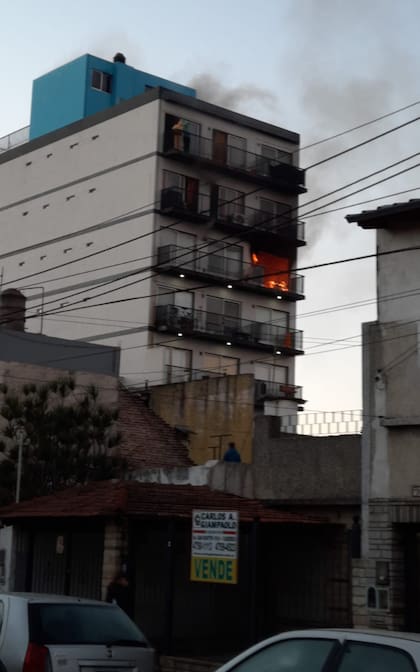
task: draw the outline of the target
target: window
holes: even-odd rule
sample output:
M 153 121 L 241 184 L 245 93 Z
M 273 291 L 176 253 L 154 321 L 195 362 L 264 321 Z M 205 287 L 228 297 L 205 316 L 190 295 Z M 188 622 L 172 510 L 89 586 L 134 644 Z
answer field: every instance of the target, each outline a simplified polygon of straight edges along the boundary
M 265 158 L 269 160 L 271 164 L 283 163 L 292 164 L 293 158 L 293 154 L 284 150 L 271 146 L 262 144 L 261 149 L 261 155 Z
M 97 70 L 93 70 L 92 73 L 91 84 L 92 88 L 108 93 L 111 93 L 112 76 L 109 74 L 102 71 Z
M 239 359 L 211 353 L 204 353 L 202 366 L 204 370 L 214 374 L 229 375 L 236 375 L 239 371 Z
M 170 171 L 165 170 L 163 173 L 163 187 L 161 203 L 162 209 L 171 208 L 178 208 L 197 213 L 199 204 L 199 180 L 194 178 Z
M 327 661 L 333 650 L 338 643 L 333 639 L 292 639 L 280 641 L 256 652 L 234 667 L 232 672 L 322 672 Z
M 195 252 L 196 236 L 192 234 L 186 233 L 172 229 L 160 229 L 160 242 L 158 254 L 158 263 L 163 264 L 174 261 L 179 268 L 194 270 L 195 266 Z
M 173 288 L 160 286 L 158 289 L 157 304 L 159 306 L 175 306 L 181 309 L 188 311 L 191 313 L 193 308 L 193 300 L 194 294 L 191 292 L 181 292 L 177 291 Z
M 258 323 L 256 331 L 257 339 L 260 343 L 264 343 L 272 345 L 281 345 L 288 336 L 288 326 L 289 316 L 287 312 L 279 311 L 264 307 L 256 306 L 256 322 Z
M 30 641 L 37 644 L 48 645 L 54 644 L 65 645 L 80 644 L 101 645 L 120 640 L 128 640 L 140 646 L 147 647 L 146 639 L 136 626 L 120 608 L 108 606 L 69 604 L 29 604 Z
M 228 337 L 232 330 L 238 329 L 240 322 L 240 303 L 224 299 L 217 297 L 207 296 L 206 330 L 219 335 Z
M 256 379 L 269 383 L 286 384 L 288 379 L 288 368 L 283 366 L 272 365 L 270 364 L 257 362 L 255 363 L 254 374 Z
M 169 347 L 165 347 L 164 358 L 166 377 L 166 382 L 168 383 L 187 382 L 191 380 L 191 368 L 192 354 L 191 350 Z
M 216 274 L 227 279 L 232 278 L 239 278 L 242 274 L 242 260 L 243 250 L 240 245 L 232 245 L 226 246 L 226 244 L 218 241 L 211 241 L 208 245 L 208 250 L 209 256 L 203 257 L 200 263 L 202 268 L 213 274 Z
M 218 215 L 222 220 L 230 219 L 235 223 L 244 224 L 245 206 L 245 195 L 243 192 L 230 188 L 219 186 L 218 189 Z
M 338 672 L 416 672 L 416 667 L 410 656 L 405 652 L 394 647 L 358 642 L 347 642 L 345 646 L 345 651 L 338 667 Z
M 213 131 L 213 149 L 212 156 L 214 161 L 226 165 L 239 168 L 245 168 L 246 164 L 246 139 L 242 137 L 234 135 L 215 129 Z
M 261 198 L 260 201 L 260 209 L 268 216 L 275 218 L 284 218 L 285 221 L 290 219 L 291 214 L 291 206 L 287 204 L 279 202 L 274 201 L 269 199 Z

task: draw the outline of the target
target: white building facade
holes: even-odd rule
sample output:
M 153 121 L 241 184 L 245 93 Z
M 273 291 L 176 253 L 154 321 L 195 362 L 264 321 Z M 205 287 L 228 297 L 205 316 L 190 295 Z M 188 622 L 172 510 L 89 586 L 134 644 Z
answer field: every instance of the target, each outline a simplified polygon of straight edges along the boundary
M 304 227 L 297 217 L 298 195 L 304 192 L 304 172 L 298 168 L 299 135 L 176 92 L 157 88 L 0 154 L 0 227 L 2 234 L 0 261 L 2 288 L 19 288 L 27 298 L 27 330 L 121 347 L 121 374 L 128 385 L 140 386 L 191 380 L 205 376 L 253 373 L 260 386 L 260 392 L 272 412 L 293 415 L 302 398 L 302 389 L 295 385 L 294 358 L 303 352 L 302 333 L 296 329 L 296 302 L 303 298 L 303 278 L 295 272 L 298 247 L 304 244 Z

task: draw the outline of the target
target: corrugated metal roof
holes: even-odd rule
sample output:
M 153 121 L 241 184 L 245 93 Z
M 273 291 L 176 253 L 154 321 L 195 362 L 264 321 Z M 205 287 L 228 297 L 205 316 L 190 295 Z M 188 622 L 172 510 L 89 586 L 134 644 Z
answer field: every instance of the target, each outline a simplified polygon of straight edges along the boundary
M 170 485 L 132 481 L 101 481 L 60 491 L 54 494 L 0 508 L 0 520 L 11 521 L 39 518 L 47 519 L 54 518 L 111 517 L 120 513 L 130 517 L 157 518 L 191 518 L 192 510 L 197 508 L 213 510 L 234 510 L 239 512 L 241 521 L 250 521 L 258 519 L 263 522 L 297 524 L 324 523 L 328 521 L 321 517 L 297 514 L 267 506 L 260 501 L 212 490 L 206 486 Z

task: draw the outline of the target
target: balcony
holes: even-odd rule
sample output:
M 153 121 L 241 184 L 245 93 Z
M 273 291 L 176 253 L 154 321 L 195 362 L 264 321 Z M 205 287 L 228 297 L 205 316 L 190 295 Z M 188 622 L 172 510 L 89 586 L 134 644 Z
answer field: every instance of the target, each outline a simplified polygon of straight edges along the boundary
M 302 387 L 289 384 L 257 380 L 255 382 L 255 401 L 256 405 L 262 404 L 266 401 L 283 400 L 287 400 L 299 403 L 304 403 Z
M 274 215 L 261 209 L 257 209 L 247 206 L 238 207 L 237 204 L 219 203 L 216 210 L 216 225 L 227 232 L 239 234 L 262 249 L 277 249 L 279 244 L 297 247 L 305 245 L 305 223 L 296 219 L 286 213 L 281 215 Z
M 292 194 L 305 193 L 305 171 L 291 164 L 291 153 L 284 152 L 283 161 L 277 161 L 245 150 L 239 147 L 215 143 L 213 139 L 189 133 L 187 134 L 188 142 L 179 142 L 179 138 L 170 129 L 165 134 L 163 145 L 163 154 L 168 157 L 190 163 L 197 162 L 206 166 L 229 174 L 233 173 L 241 178 Z
M 261 350 L 287 356 L 302 354 L 303 332 L 299 330 L 289 329 L 283 326 L 267 323 L 262 323 L 199 310 L 172 305 L 156 306 L 155 327 L 156 331 L 222 342 L 234 346 Z
M 196 222 L 207 222 L 210 218 L 210 195 L 194 193 L 190 193 L 185 189 L 177 187 L 168 187 L 161 190 L 160 207 L 161 214 L 169 215 L 174 217 Z
M 245 262 L 239 259 L 209 251 L 205 248 L 194 250 L 174 245 L 165 245 L 158 248 L 156 271 L 169 273 L 175 275 L 185 275 L 223 285 L 234 283 L 235 288 L 255 292 L 269 296 L 279 296 L 290 301 L 304 299 L 303 291 L 304 279 L 301 275 L 290 273 L 267 274 L 264 267 Z

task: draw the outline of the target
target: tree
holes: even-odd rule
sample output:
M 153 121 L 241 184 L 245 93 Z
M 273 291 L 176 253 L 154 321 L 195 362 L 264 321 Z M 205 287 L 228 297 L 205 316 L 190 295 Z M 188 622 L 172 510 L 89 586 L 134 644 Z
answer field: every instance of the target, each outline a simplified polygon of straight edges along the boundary
M 115 424 L 119 412 L 107 409 L 98 402 L 98 391 L 93 385 L 80 392 L 72 378 L 63 378 L 42 385 L 24 384 L 18 393 L 9 391 L 6 385 L 0 386 L 0 391 L 3 395 L 0 412 L 0 462 L 0 497 L 4 502 L 13 500 L 16 485 L 19 433 L 23 439 L 23 465 L 21 483 L 21 499 L 28 499 L 88 481 L 108 479 L 121 475 L 125 466 L 124 461 L 114 453 L 121 438 Z

